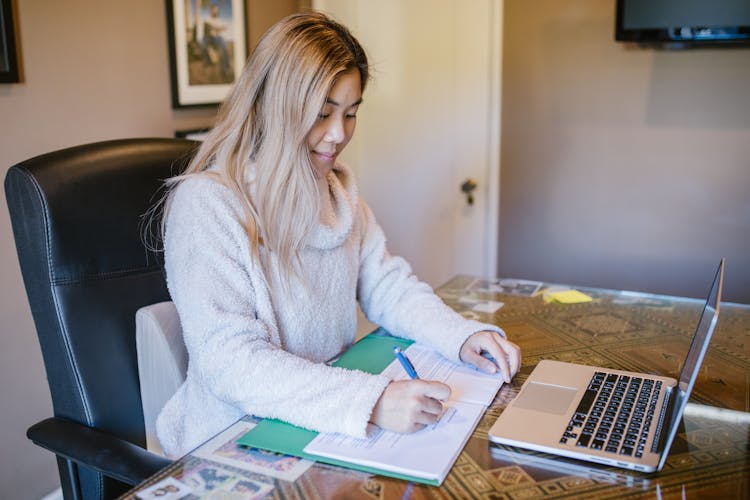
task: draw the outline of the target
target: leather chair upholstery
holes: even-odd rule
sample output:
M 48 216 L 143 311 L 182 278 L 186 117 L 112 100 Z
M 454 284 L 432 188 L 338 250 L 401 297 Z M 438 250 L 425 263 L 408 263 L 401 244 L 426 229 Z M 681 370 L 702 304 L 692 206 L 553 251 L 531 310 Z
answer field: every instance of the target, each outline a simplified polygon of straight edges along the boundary
M 191 140 L 163 138 L 114 140 L 74 147 L 38 156 L 11 167 L 5 177 L 5 189 L 20 265 L 41 348 L 53 403 L 54 417 L 32 426 L 26 433 L 32 441 L 56 453 L 63 492 L 66 498 L 113 498 L 168 464 L 169 460 L 147 452 L 137 366 L 135 338 L 135 313 L 140 307 L 169 299 L 160 255 L 146 249 L 142 239 L 144 215 L 163 193 L 163 180 L 182 171 L 197 144 Z

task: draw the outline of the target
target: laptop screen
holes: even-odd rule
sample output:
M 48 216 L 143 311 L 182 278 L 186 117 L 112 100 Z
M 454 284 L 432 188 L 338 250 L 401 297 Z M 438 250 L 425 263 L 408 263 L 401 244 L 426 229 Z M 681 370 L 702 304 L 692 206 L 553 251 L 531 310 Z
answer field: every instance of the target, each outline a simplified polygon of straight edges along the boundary
M 681 392 L 689 393 L 691 391 L 701 367 L 703 357 L 708 347 L 709 340 L 718 319 L 719 306 L 723 277 L 724 259 L 722 259 L 717 270 L 703 310 L 679 377 L 679 388 Z
M 678 429 L 679 423 L 698 375 L 705 354 L 708 348 L 710 339 L 717 323 L 721 297 L 721 291 L 723 282 L 724 260 L 722 257 L 716 273 L 688 352 L 679 379 L 678 388 L 672 407 L 670 420 L 664 430 L 667 434 L 667 441 L 661 441 L 665 447 L 658 449 L 662 454 L 657 470 L 662 468 L 666 460 L 670 448 Z

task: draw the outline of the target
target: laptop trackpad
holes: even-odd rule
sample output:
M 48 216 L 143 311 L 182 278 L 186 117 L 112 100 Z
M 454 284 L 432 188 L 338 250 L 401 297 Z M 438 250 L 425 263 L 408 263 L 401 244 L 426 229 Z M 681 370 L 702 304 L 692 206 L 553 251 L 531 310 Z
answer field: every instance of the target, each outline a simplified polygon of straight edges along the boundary
M 520 394 L 515 402 L 514 406 L 520 408 L 538 411 L 560 415 L 565 414 L 576 395 L 577 390 L 573 388 L 530 382 Z

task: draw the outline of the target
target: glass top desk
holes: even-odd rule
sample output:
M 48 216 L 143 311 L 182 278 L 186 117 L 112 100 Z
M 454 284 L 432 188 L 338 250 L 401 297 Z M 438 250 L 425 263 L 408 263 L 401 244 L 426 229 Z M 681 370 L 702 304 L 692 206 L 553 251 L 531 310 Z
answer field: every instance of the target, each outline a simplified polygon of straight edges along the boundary
M 481 420 L 442 486 L 438 488 L 236 447 L 232 441 L 255 421 L 249 416 L 218 437 L 205 444 L 126 494 L 123 498 L 182 498 L 186 484 L 196 492 L 183 498 L 274 498 L 278 499 L 339 498 L 387 499 L 392 498 L 458 498 L 509 499 L 538 497 L 613 498 L 750 498 L 750 306 L 723 303 L 719 321 L 681 426 L 663 470 L 655 474 L 643 474 L 494 445 L 487 441 L 487 431 L 541 359 L 553 359 L 671 376 L 676 378 L 703 304 L 700 300 L 576 287 L 593 298 L 592 302 L 573 304 L 547 303 L 539 293 L 534 296 L 505 293 L 514 283 L 490 281 L 459 275 L 436 291 L 448 304 L 464 316 L 499 324 L 522 349 L 523 366 L 511 384 L 503 386 Z M 261 464 L 270 474 L 246 471 L 245 464 Z

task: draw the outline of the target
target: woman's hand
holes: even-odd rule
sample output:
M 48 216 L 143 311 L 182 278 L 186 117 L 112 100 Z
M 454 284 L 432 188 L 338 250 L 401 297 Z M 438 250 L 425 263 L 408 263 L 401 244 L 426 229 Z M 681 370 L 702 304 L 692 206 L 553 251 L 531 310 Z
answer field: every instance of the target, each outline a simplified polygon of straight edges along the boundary
M 495 373 L 499 370 L 507 384 L 520 368 L 521 358 L 520 348 L 497 333 L 492 331 L 480 331 L 470 336 L 461 347 L 459 356 L 461 360 L 474 366 L 480 370 L 489 373 Z
M 423 380 L 392 381 L 384 391 L 374 407 L 371 417 L 371 422 L 386 430 L 402 433 L 412 433 L 436 422 L 444 411 L 441 401 L 446 400 L 450 397 L 450 387 L 440 382 Z

